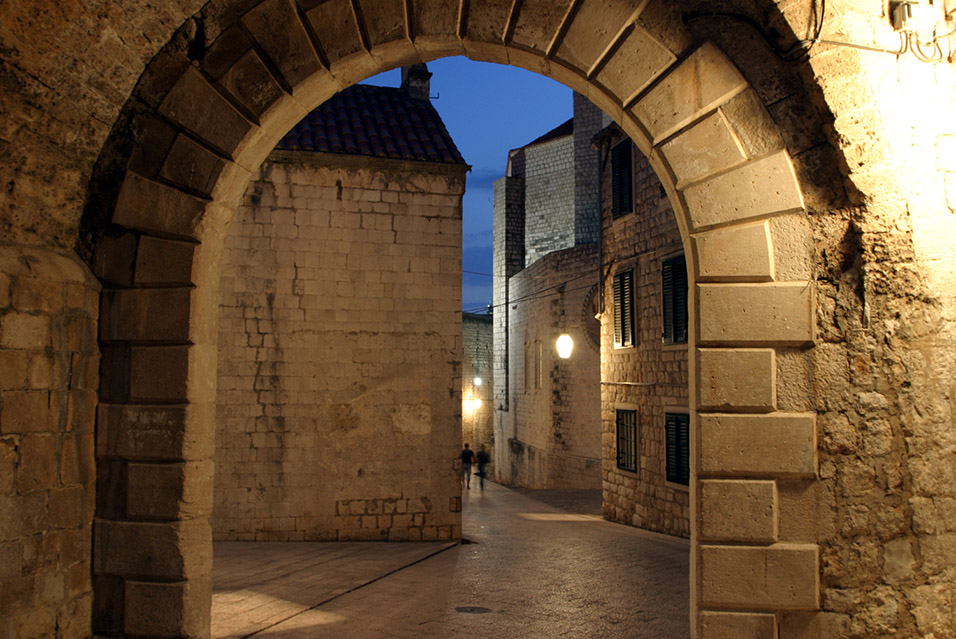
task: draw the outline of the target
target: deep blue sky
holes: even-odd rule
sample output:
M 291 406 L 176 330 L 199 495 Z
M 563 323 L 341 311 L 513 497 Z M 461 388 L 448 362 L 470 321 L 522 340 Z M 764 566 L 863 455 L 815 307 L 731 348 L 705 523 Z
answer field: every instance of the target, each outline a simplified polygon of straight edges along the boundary
M 570 118 L 573 110 L 571 90 L 545 77 L 514 67 L 471 61 L 463 57 L 451 57 L 427 63 L 431 73 L 431 93 L 434 104 L 464 158 L 473 167 L 467 178 L 463 209 L 463 310 L 482 313 L 491 302 L 493 182 L 505 174 L 508 150 L 523 146 Z M 397 87 L 401 84 L 400 70 L 396 69 L 367 79 L 366 84 Z

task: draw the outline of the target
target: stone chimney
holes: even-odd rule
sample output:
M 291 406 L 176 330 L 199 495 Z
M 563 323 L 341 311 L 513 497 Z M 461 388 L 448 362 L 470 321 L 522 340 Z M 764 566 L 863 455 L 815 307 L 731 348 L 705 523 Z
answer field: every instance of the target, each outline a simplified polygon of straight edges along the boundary
M 430 98 L 430 80 L 432 73 L 428 71 L 427 67 L 425 63 L 420 63 L 402 68 L 402 83 L 401 88 L 405 90 L 412 99 L 427 100 Z

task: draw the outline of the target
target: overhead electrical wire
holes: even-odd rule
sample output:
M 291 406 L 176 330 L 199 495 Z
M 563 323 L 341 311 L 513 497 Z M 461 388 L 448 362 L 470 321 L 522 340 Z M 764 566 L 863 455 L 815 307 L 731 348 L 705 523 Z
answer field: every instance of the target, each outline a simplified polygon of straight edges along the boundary
M 588 277 L 592 277 L 592 274 L 586 274 L 565 281 L 533 293 L 498 304 L 490 304 L 477 310 L 494 309 L 512 304 L 543 299 L 557 295 L 592 288 L 595 284 L 588 284 L 584 286 L 561 290 L 569 283 Z M 474 312 L 474 310 L 467 309 L 463 309 L 463 312 Z

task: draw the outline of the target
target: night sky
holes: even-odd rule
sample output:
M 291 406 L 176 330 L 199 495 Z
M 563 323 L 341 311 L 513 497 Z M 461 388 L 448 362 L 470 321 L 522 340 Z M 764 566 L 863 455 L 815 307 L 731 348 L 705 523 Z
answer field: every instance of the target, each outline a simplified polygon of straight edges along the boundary
M 463 252 L 463 310 L 484 313 L 492 297 L 492 241 L 493 183 L 505 174 L 508 151 L 526 144 L 570 118 L 573 110 L 571 90 L 542 76 L 514 67 L 470 61 L 462 57 L 452 57 L 427 63 L 431 73 L 431 93 L 434 104 L 464 158 L 473 167 L 467 178 L 464 201 Z M 397 87 L 402 83 L 399 69 L 366 79 L 367 84 Z

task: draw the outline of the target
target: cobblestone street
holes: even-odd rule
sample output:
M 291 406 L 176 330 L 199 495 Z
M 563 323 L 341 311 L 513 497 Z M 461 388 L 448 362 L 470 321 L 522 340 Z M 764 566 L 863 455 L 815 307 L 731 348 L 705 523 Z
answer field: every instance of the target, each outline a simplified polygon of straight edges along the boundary
M 474 484 L 463 496 L 465 536 L 470 543 L 387 544 L 371 543 L 329 544 L 216 544 L 212 629 L 214 637 L 254 637 L 258 639 L 347 639 L 470 636 L 540 638 L 574 637 L 648 639 L 683 639 L 689 636 L 688 605 L 688 542 L 600 520 L 584 494 L 555 491 L 540 494 L 549 504 L 489 482 L 483 492 Z

